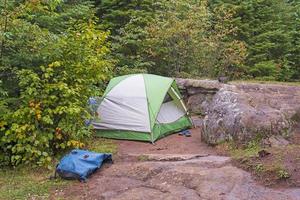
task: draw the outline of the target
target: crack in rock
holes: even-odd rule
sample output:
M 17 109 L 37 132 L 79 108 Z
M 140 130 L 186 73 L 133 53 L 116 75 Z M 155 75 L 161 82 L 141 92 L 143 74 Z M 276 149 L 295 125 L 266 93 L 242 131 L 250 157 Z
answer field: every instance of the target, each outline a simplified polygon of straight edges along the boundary
M 196 159 L 198 158 L 210 156 L 210 154 L 128 154 L 128 156 L 135 157 L 138 159 L 142 158 L 142 160 L 147 161 L 161 161 L 159 162 L 166 161 L 182 161 Z

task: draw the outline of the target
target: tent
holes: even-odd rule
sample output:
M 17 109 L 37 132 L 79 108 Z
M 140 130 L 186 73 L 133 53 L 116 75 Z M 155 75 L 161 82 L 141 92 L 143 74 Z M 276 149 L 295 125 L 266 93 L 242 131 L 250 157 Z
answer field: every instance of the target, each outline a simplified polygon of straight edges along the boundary
M 146 141 L 153 142 L 169 134 L 185 129 L 192 126 L 191 118 L 189 118 L 187 109 L 182 99 L 176 83 L 174 79 L 150 74 L 135 74 L 131 75 L 127 75 L 114 78 L 110 81 L 105 91 L 102 99 L 97 109 L 97 114 L 99 118 L 92 121 L 97 136 L 109 138 L 133 140 Z

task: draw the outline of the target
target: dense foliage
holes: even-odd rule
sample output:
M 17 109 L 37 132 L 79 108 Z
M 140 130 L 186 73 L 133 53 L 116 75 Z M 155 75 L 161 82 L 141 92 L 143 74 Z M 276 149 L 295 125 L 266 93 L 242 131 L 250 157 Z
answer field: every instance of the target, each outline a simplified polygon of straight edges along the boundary
M 246 54 L 244 42 L 233 39 L 228 41 L 229 37 L 235 33 L 235 27 L 231 26 L 230 23 L 232 16 L 232 11 L 221 6 L 216 8 L 212 11 L 208 10 L 207 4 L 204 0 L 198 3 L 191 4 L 186 1 L 171 1 L 166 4 L 166 8 L 160 12 L 154 21 L 148 25 L 146 29 L 148 33 L 145 43 L 146 58 L 153 63 L 148 69 L 150 73 L 157 73 L 169 76 L 182 76 L 187 73 L 193 76 L 204 76 L 215 77 L 225 73 L 231 76 L 237 76 L 242 72 L 239 67 L 242 63 Z
M 106 41 L 108 33 L 97 30 L 91 6 L 85 2 L 81 3 L 64 4 L 59 1 L 47 3 L 40 1 L 29 1 L 25 3 L 16 3 L 6 6 L 6 15 L 7 24 L 5 32 L 1 28 L 3 47 L 1 69 L 6 93 L 2 92 L 0 109 L 5 111 L 1 112 L 0 153 L 1 164 L 9 164 L 16 165 L 20 163 L 32 162 L 42 165 L 49 163 L 53 154 L 69 147 L 83 147 L 82 139 L 90 134 L 89 128 L 84 125 L 84 120 L 90 116 L 86 109 L 89 96 L 99 95 L 104 83 L 111 74 L 111 63 L 105 56 L 109 52 Z M 8 94 L 8 98 L 3 97 Z
M 151 73 L 169 76 L 194 77 L 207 77 L 214 78 L 221 75 L 228 76 L 233 79 L 258 79 L 288 81 L 300 79 L 300 2 L 291 0 L 193 0 L 133 0 L 129 1 L 119 0 L 1 0 L 0 6 L 0 163 L 5 164 L 16 165 L 21 163 L 32 162 L 42 165 L 51 162 L 51 156 L 69 147 L 79 147 L 83 145 L 83 139 L 91 134 L 89 128 L 84 125 L 84 120 L 90 117 L 86 106 L 89 96 L 99 96 L 111 76 L 132 73 Z
M 159 74 L 172 76 L 177 75 L 184 76 L 184 75 L 200 77 L 215 77 L 221 74 L 227 75 L 233 78 L 252 78 L 287 81 L 299 79 L 300 64 L 299 55 L 299 32 L 300 5 L 299 1 L 271 0 L 257 1 L 253 0 L 213 0 L 209 1 L 201 0 L 194 1 L 186 0 L 176 0 L 143 1 L 139 0 L 129 1 L 116 0 L 112 1 L 97 1 L 98 15 L 101 19 L 101 25 L 107 29 L 111 30 L 112 52 L 112 57 L 117 60 L 117 72 L 134 73 L 139 70 Z
M 254 77 L 264 77 L 270 79 L 283 80 L 299 79 L 300 62 L 299 57 L 299 29 L 300 5 L 299 1 L 269 0 L 256 1 L 252 0 L 243 1 L 221 0 L 216 0 L 212 5 L 212 7 L 222 5 L 233 9 L 237 12 L 234 16 L 235 21 L 233 23 L 238 29 L 236 38 L 245 42 L 247 46 L 248 55 L 245 64 L 248 68 L 246 73 Z
M 114 0 L 103 0 L 97 1 L 96 5 L 98 16 L 101 20 L 100 26 L 106 30 L 111 32 L 112 51 L 111 55 L 116 62 L 116 74 L 123 74 L 144 72 L 148 71 L 146 69 L 150 66 L 149 62 L 145 60 L 143 53 L 144 41 L 147 36 L 147 32 L 145 28 L 154 18 L 157 10 L 159 10 L 163 7 L 160 1 L 150 0 L 136 0 L 132 1 Z

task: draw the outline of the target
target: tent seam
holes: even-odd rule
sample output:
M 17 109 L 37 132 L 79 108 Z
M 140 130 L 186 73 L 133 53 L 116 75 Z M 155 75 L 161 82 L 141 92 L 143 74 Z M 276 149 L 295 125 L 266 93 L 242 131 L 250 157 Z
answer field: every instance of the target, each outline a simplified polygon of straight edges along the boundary
M 153 135 L 153 131 L 152 131 L 153 129 L 151 125 L 151 115 L 150 117 L 151 113 L 151 110 L 149 101 L 148 97 L 148 93 L 147 91 L 146 84 L 144 74 L 142 74 L 142 76 L 144 83 L 144 87 L 146 95 L 147 104 L 148 110 L 148 115 L 149 119 L 148 121 L 150 129 L 151 140 L 152 144 L 154 142 Z
M 175 80 L 175 79 L 172 78 L 172 80 L 168 87 L 167 91 L 166 91 L 165 95 L 160 104 L 160 107 L 159 108 L 156 116 L 154 116 L 154 120 L 155 119 L 152 128 L 151 126 L 151 131 L 154 127 L 155 125 L 155 121 L 156 123 L 157 121 L 160 126 L 160 123 L 157 119 L 158 115 L 160 110 L 165 97 L 167 94 L 167 93 Z M 158 136 L 159 137 L 155 139 L 158 139 L 160 136 L 161 132 L 161 128 L 159 126 L 159 132 L 160 132 Z

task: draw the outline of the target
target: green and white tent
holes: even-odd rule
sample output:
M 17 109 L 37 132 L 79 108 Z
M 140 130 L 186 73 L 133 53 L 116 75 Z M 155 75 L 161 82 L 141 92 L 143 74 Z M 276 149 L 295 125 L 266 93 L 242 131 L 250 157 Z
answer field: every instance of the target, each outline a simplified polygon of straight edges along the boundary
M 188 116 L 188 112 L 179 92 L 178 88 L 174 79 L 150 74 L 134 74 L 132 75 L 127 75 L 114 78 L 110 81 L 104 93 L 103 98 L 97 109 L 99 120 L 94 120 L 92 123 L 98 137 L 99 136 L 109 138 L 133 140 L 148 141 L 153 142 L 167 135 L 192 126 L 191 120 Z

